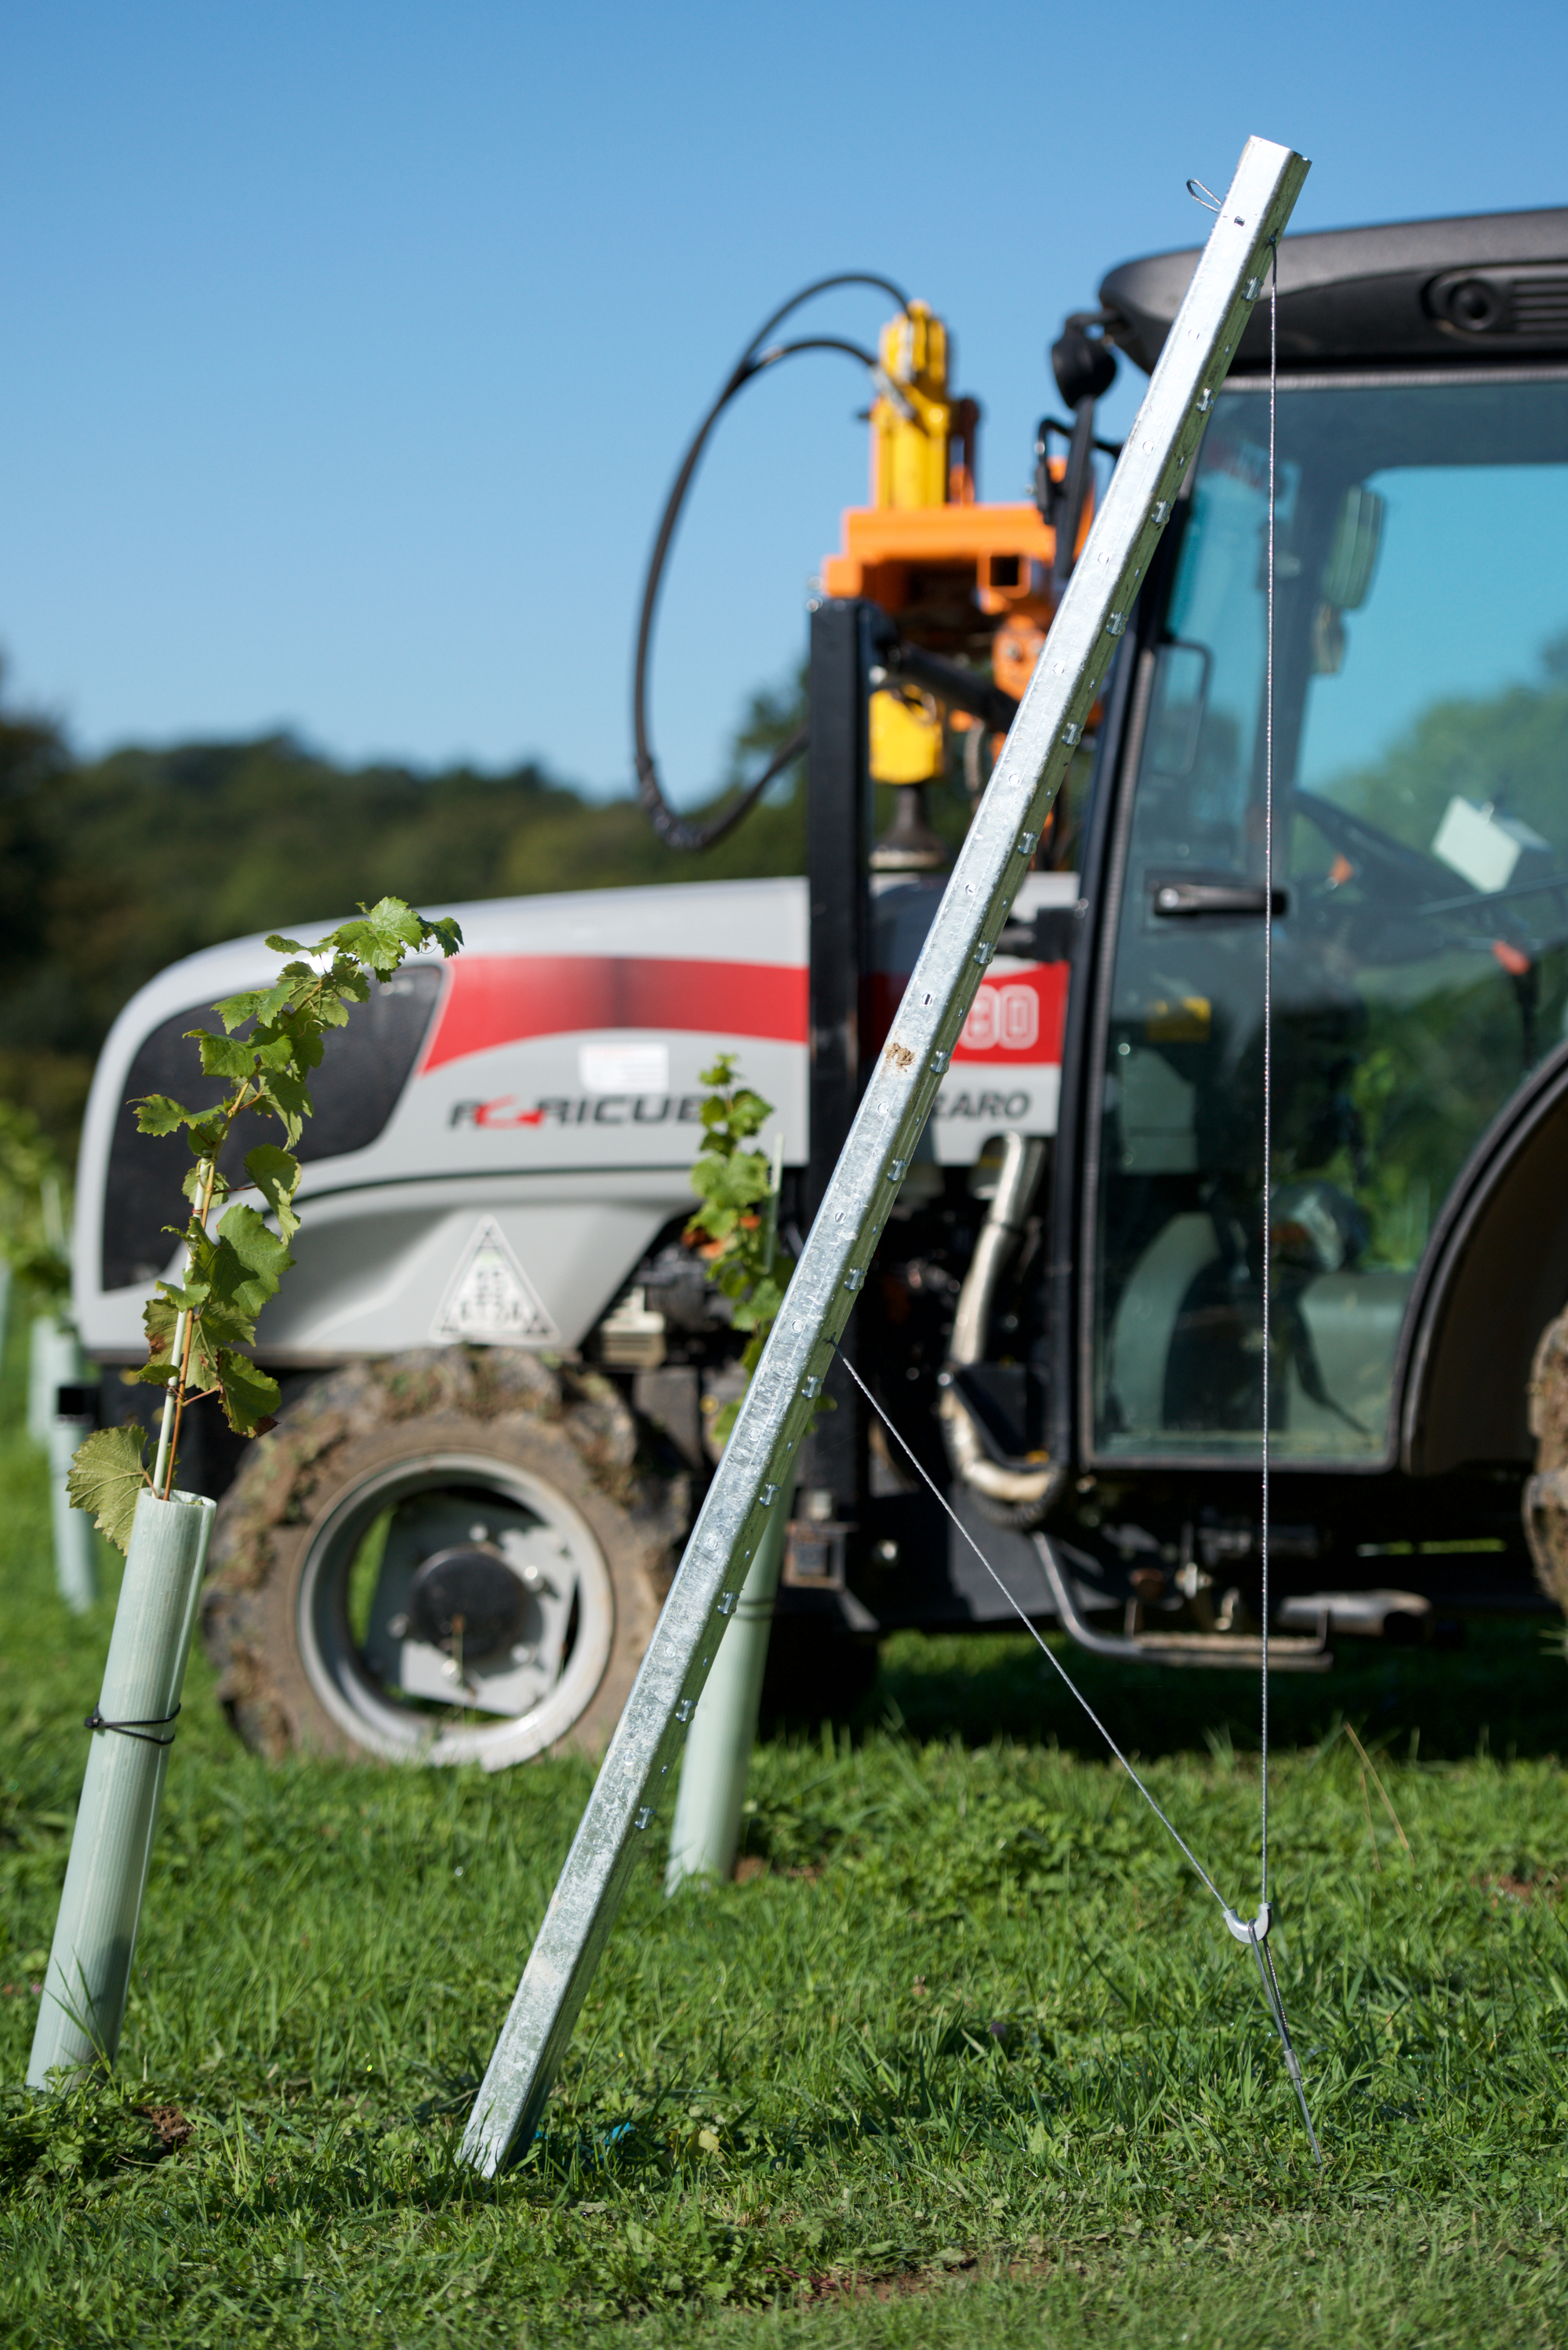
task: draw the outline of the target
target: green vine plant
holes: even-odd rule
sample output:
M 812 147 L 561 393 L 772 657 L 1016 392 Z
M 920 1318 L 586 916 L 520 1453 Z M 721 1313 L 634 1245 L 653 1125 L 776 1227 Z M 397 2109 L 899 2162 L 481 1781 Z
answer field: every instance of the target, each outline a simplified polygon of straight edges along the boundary
M 0 1098 L 0 1257 L 39 1309 L 57 1315 L 68 1309 L 69 1270 L 64 1236 L 68 1223 L 68 1178 L 61 1159 L 33 1112 L 19 1105 Z
M 138 1496 L 146 1486 L 165 1501 L 172 1496 L 182 1417 L 188 1404 L 215 1393 L 231 1430 L 251 1438 L 274 1425 L 279 1388 L 244 1349 L 254 1344 L 257 1317 L 279 1287 L 300 1219 L 294 1203 L 302 1170 L 294 1152 L 313 1107 L 307 1077 L 321 1063 L 327 1032 L 346 1025 L 351 1007 L 369 1001 L 370 981 L 390 978 L 410 951 L 434 942 L 448 958 L 462 946 L 462 931 L 452 919 L 428 920 L 397 899 L 385 898 L 311 946 L 274 934 L 267 948 L 290 957 L 271 986 L 238 993 L 214 1006 L 224 1033 L 194 1028 L 202 1072 L 226 1087 L 217 1107 L 198 1111 L 165 1095 L 149 1095 L 136 1104 L 140 1131 L 160 1137 L 184 1130 L 193 1162 L 182 1183 L 192 1210 L 182 1235 L 187 1254 L 182 1282 L 159 1281 L 143 1314 L 150 1355 L 136 1378 L 166 1392 L 154 1469 L 145 1468 L 147 1432 L 138 1425 L 99 1430 L 78 1448 L 67 1481 L 71 1499 L 122 1552 L 127 1549 Z M 272 1220 L 243 1200 L 230 1204 L 213 1232 L 210 1219 L 234 1189 L 220 1164 L 237 1118 L 259 1112 L 282 1127 L 285 1144 L 262 1143 L 244 1155 L 245 1187 L 260 1191 Z
M 750 1335 L 741 1360 L 749 1382 L 780 1309 L 794 1261 L 779 1247 L 777 1230 L 779 1166 L 752 1142 L 772 1115 L 774 1106 L 737 1080 L 737 1055 L 722 1055 L 699 1080 L 709 1090 L 700 1109 L 705 1144 L 689 1179 L 701 1203 L 687 1222 L 684 1238 L 706 1259 L 710 1279 L 733 1305 L 732 1327 Z M 726 1442 L 741 1409 L 739 1397 L 720 1408 L 711 1434 L 717 1445 Z

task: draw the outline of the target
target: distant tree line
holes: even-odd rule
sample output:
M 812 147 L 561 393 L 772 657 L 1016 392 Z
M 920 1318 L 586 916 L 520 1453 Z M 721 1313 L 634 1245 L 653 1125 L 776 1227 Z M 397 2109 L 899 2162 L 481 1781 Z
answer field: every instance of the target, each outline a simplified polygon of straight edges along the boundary
M 286 735 L 153 750 L 125 749 L 99 761 L 79 762 L 52 723 L 0 707 L 0 1097 L 30 1108 L 67 1158 L 73 1151 L 94 1060 L 114 1016 L 135 990 L 172 961 L 229 937 L 327 922 L 389 893 L 426 910 L 477 899 L 688 879 L 773 875 L 804 870 L 805 795 L 802 779 L 783 780 L 730 837 L 702 855 L 677 855 L 659 843 L 631 798 L 594 803 L 532 761 L 503 775 L 457 768 L 427 775 L 392 764 L 342 768 Z M 756 694 L 732 746 L 732 774 L 738 780 L 801 723 L 803 688 Z

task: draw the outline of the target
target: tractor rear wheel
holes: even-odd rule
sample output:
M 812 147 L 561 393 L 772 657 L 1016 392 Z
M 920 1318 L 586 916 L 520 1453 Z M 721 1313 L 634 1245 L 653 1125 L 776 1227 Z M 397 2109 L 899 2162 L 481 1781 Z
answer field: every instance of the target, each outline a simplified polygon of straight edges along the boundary
M 219 1508 L 203 1613 L 204 1643 L 221 1674 L 220 1697 L 245 1743 L 275 1759 L 293 1750 L 435 1764 L 475 1760 L 494 1770 L 547 1750 L 598 1750 L 609 1738 L 654 1626 L 686 1512 L 681 1482 L 638 1475 L 636 1425 L 612 1384 L 594 1374 L 553 1369 L 520 1351 L 452 1348 L 348 1366 L 310 1388 L 255 1447 Z
M 1522 1510 L 1525 1533 L 1540 1585 L 1568 1615 L 1568 1315 L 1567 1311 L 1549 1325 L 1535 1351 L 1529 1392 L 1530 1427 L 1537 1444 L 1536 1471 L 1524 1488 Z

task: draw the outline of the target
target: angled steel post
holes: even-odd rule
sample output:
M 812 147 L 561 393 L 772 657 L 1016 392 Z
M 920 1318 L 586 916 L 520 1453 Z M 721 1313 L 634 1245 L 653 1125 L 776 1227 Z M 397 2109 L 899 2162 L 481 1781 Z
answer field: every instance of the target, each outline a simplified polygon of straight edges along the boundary
M 784 1506 L 795 1460 L 834 1353 L 1050 806 L 1079 739 L 1255 299 L 1266 287 L 1270 244 L 1283 230 L 1309 167 L 1293 151 L 1254 138 L 1245 149 L 951 878 L 852 1128 L 590 1797 L 470 2116 L 462 2156 L 488 2177 L 536 2126 L 645 1834 L 674 1784 L 681 1741 L 772 1511 Z

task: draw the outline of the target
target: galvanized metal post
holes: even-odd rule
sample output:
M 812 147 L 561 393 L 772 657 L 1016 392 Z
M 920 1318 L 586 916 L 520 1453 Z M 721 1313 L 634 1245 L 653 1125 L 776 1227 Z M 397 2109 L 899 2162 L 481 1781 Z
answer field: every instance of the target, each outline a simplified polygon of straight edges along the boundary
M 1043 819 L 1068 766 L 1255 299 L 1265 286 L 1269 247 L 1284 227 L 1309 165 L 1290 149 L 1250 140 L 1143 401 L 864 1097 L 630 1695 L 545 1917 L 472 2114 L 462 2148 L 466 2161 L 491 2176 L 538 2120 L 642 1841 L 669 1790 L 684 1736 L 746 1575 L 792 1478 L 812 1410 L 1000 931 L 1032 858 Z

